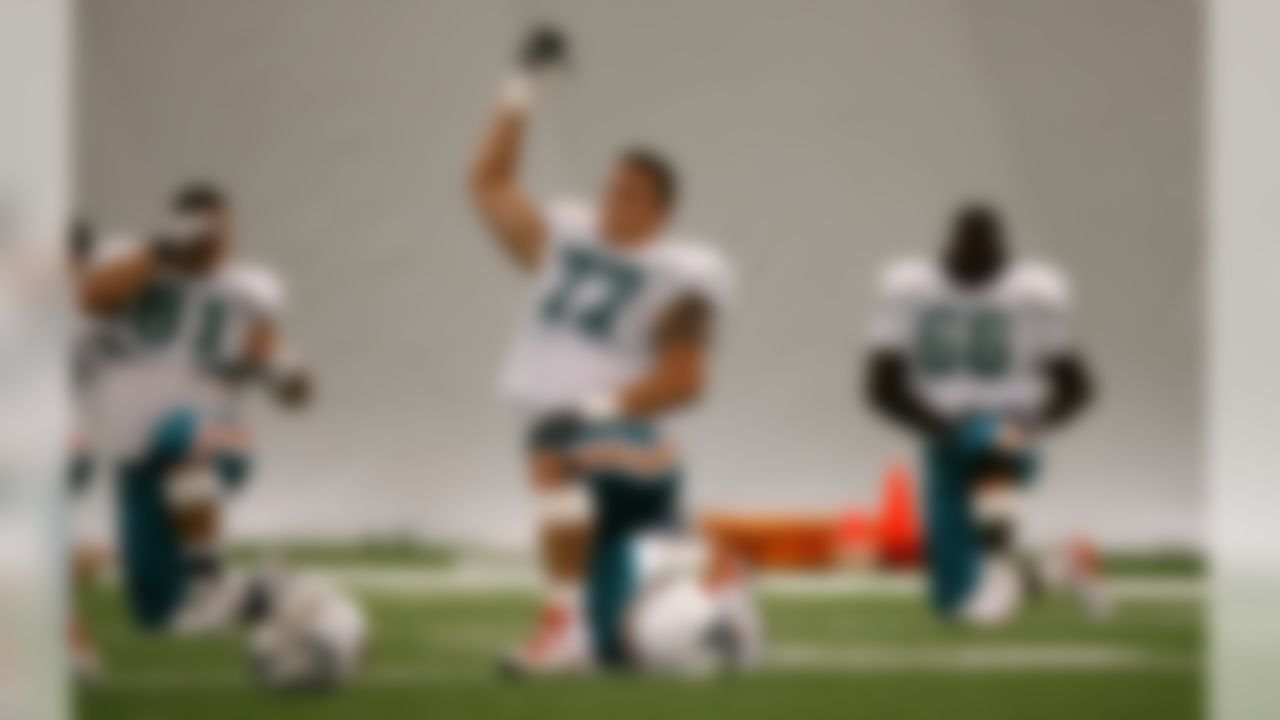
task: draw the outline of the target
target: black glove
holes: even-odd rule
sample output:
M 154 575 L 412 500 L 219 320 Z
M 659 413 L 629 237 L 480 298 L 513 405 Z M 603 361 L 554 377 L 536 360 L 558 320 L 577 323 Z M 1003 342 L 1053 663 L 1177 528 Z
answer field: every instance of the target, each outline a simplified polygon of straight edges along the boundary
M 526 71 L 537 73 L 560 66 L 567 66 L 570 57 L 568 37 L 558 28 L 550 25 L 540 25 L 533 28 L 527 35 L 517 58 L 519 66 Z
M 301 369 L 296 369 L 283 374 L 276 379 L 273 386 L 274 394 L 278 402 L 287 409 L 298 410 L 305 408 L 310 404 L 315 393 L 312 377 L 309 373 Z

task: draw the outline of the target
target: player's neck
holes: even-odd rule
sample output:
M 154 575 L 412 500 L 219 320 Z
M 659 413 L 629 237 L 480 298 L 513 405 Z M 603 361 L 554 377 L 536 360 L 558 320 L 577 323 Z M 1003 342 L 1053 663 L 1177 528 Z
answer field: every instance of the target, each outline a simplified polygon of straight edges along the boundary
M 212 261 L 179 268 L 180 274 L 192 280 L 199 280 L 215 276 L 227 263 L 227 257 L 220 257 Z
M 968 267 L 949 265 L 944 266 L 944 271 L 948 279 L 957 286 L 965 290 L 980 291 L 997 284 L 1007 271 L 1008 262 L 1000 262 L 989 265 Z

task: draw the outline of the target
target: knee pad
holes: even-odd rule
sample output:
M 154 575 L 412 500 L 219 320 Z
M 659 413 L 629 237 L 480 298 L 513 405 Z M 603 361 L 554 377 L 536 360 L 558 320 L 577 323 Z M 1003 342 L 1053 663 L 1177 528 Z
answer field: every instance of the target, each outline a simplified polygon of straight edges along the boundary
M 591 499 L 586 489 L 580 483 L 567 483 L 553 489 L 539 492 L 537 499 L 537 513 L 542 526 L 573 525 L 580 525 L 589 523 L 592 517 Z
M 218 502 L 221 497 L 222 486 L 216 472 L 204 465 L 194 465 L 171 471 L 165 479 L 165 494 L 169 507 L 181 511 L 181 510 L 205 506 Z

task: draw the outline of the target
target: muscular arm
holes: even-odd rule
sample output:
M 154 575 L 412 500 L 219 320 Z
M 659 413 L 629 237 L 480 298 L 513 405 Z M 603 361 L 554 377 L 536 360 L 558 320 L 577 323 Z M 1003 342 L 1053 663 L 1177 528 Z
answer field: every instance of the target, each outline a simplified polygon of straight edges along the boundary
M 157 260 L 151 252 L 140 251 L 112 262 L 100 268 L 87 271 L 80 280 L 78 290 L 80 305 L 87 312 L 100 315 L 116 311 L 136 297 L 145 287 L 156 271 Z
M 542 256 L 546 232 L 542 216 L 519 184 L 518 165 L 526 122 L 524 111 L 514 104 L 504 103 L 497 110 L 472 166 L 470 178 L 470 191 L 477 210 L 512 260 L 526 270 L 536 266 Z
M 863 389 L 866 399 L 873 408 L 886 417 L 910 429 L 927 436 L 935 436 L 946 428 L 946 420 L 931 410 L 915 391 L 910 382 L 910 371 L 908 359 L 900 352 L 889 350 L 876 350 L 867 359 L 863 376 Z
M 242 353 L 242 360 L 245 364 L 255 368 L 268 368 L 276 356 L 280 346 L 280 334 L 274 322 L 264 318 L 255 319 L 248 331 Z
M 706 366 L 714 313 L 702 298 L 690 296 L 675 303 L 661 322 L 655 340 L 658 346 L 657 359 L 653 371 L 623 391 L 620 404 L 624 414 L 641 417 L 650 416 L 678 409 L 690 404 L 700 396 L 705 384 Z
M 1049 359 L 1045 364 L 1044 368 L 1049 384 L 1048 396 L 1038 419 L 1037 423 L 1041 428 L 1050 429 L 1065 425 L 1080 415 L 1092 402 L 1096 394 L 1096 384 L 1090 366 L 1083 356 L 1077 353 L 1071 353 Z
M 250 328 L 242 352 L 245 365 L 261 373 L 269 384 L 276 401 L 286 408 L 298 409 L 308 405 L 314 392 L 311 375 L 302 367 L 293 365 L 280 357 L 283 353 L 283 339 L 278 325 L 270 319 L 258 318 Z

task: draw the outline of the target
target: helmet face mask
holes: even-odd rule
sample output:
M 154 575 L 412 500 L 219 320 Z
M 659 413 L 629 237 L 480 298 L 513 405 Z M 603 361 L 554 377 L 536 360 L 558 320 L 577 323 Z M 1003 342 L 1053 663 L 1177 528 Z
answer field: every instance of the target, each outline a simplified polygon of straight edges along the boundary
M 985 205 L 972 205 L 964 208 L 955 216 L 943 255 L 943 265 L 949 277 L 958 284 L 967 287 L 978 287 L 989 283 L 1001 274 L 1010 261 L 1010 251 L 1006 238 L 1002 219 L 994 209 Z

